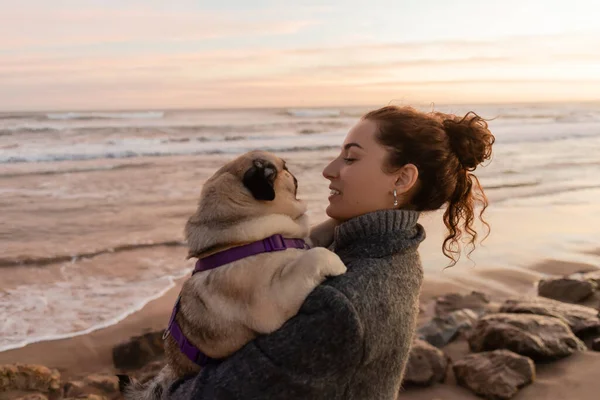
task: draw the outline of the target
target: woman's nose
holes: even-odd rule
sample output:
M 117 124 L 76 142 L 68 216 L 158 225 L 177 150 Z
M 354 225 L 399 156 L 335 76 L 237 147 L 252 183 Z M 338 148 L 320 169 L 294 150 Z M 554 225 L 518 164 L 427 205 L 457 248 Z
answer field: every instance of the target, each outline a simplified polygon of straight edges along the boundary
M 325 167 L 322 173 L 325 178 L 329 180 L 335 179 L 336 175 L 337 177 L 337 172 L 335 166 L 335 160 L 333 160 Z

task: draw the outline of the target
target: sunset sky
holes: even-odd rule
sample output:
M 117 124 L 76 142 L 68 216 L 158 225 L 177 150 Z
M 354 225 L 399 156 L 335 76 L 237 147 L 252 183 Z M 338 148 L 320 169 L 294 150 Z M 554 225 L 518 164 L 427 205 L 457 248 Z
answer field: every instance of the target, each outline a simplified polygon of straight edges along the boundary
M 600 100 L 600 7 L 597 0 L 380 0 L 310 1 L 240 0 L 236 1 L 146 0 L 0 0 L 0 111 L 23 110 L 260 107 L 359 105 L 381 104 L 392 101 L 438 103 L 573 101 Z

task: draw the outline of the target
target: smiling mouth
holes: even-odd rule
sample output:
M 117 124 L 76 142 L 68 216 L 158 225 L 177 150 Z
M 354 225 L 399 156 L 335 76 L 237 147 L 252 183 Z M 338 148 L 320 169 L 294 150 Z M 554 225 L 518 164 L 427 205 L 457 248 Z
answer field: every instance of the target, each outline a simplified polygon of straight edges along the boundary
M 342 194 L 337 190 L 331 189 L 330 191 L 330 195 L 337 195 Z

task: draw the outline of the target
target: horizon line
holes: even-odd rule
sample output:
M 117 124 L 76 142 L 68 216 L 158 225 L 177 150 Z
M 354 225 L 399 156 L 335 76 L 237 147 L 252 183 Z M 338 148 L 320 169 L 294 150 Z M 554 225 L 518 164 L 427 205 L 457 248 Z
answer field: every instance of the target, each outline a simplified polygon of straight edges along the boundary
M 19 113 L 71 113 L 112 112 L 166 112 L 199 111 L 208 111 L 243 110 L 247 111 L 254 110 L 285 110 L 296 109 L 300 110 L 315 109 L 333 109 L 356 108 L 377 108 L 389 105 L 409 106 L 418 107 L 423 106 L 425 102 L 415 102 L 408 104 L 394 104 L 394 99 L 386 104 L 376 105 L 372 104 L 356 105 L 317 105 L 313 106 L 299 105 L 290 105 L 277 107 L 265 106 L 203 107 L 169 107 L 147 108 L 105 108 L 103 107 L 91 109 L 63 108 L 65 109 L 12 109 L 0 110 L 0 114 Z M 454 102 L 450 103 L 442 102 L 438 103 L 432 102 L 427 102 L 427 105 L 435 107 L 442 106 L 468 106 L 466 105 L 481 106 L 518 105 L 526 106 L 535 105 L 561 105 L 584 104 L 600 104 L 600 97 L 595 100 L 567 100 L 513 101 L 481 102 Z

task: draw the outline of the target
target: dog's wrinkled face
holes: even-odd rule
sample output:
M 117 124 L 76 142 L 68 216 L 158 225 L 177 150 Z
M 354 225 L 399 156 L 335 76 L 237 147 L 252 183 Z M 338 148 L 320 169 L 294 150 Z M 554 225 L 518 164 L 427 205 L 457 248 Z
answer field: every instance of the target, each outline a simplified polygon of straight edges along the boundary
M 234 219 L 252 217 L 269 214 L 284 214 L 296 219 L 303 215 L 306 211 L 306 204 L 297 198 L 298 181 L 288 169 L 285 161 L 271 153 L 262 151 L 252 151 L 241 156 L 225 165 L 220 169 L 205 183 L 202 193 L 199 212 L 210 215 L 211 220 L 223 218 L 230 221 Z

